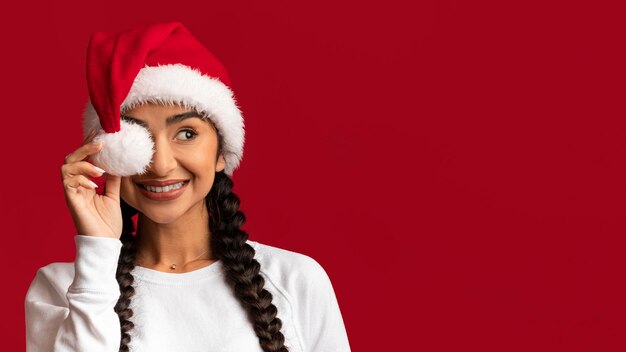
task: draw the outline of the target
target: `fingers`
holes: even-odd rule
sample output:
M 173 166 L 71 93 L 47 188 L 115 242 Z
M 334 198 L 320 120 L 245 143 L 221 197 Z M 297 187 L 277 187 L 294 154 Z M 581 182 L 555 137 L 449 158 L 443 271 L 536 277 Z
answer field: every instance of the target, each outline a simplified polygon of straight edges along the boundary
M 99 168 L 87 161 L 79 161 L 70 164 L 66 164 L 62 165 L 61 169 L 61 173 L 62 179 L 70 178 L 76 175 L 88 175 L 94 177 L 99 177 L 103 175 L 105 171 Z
M 98 187 L 93 181 L 89 180 L 86 176 L 82 175 L 77 175 L 72 177 L 64 179 L 63 182 L 64 188 L 68 191 L 73 190 L 77 190 L 81 186 L 85 188 L 94 190 Z
M 65 162 L 66 164 L 75 162 L 77 161 L 86 160 L 90 155 L 98 153 L 103 147 L 103 143 L 101 142 L 97 144 L 90 143 L 83 145 L 67 156 L 66 155 Z
M 88 178 L 88 176 L 97 177 L 102 176 L 105 171 L 86 161 L 80 161 L 62 165 L 61 170 L 61 175 L 64 187 L 66 191 L 77 191 L 80 186 L 89 189 L 95 190 L 98 186 Z
M 88 189 L 96 189 L 97 185 L 88 177 L 98 177 L 103 175 L 106 171 L 99 168 L 87 161 L 89 155 L 99 152 L 103 148 L 103 143 L 95 144 L 91 143 L 97 135 L 98 129 L 93 129 L 85 138 L 82 145 L 73 152 L 66 156 L 64 164 L 61 167 L 61 177 L 66 191 L 72 190 L 76 191 L 81 186 Z
M 66 161 L 72 162 L 76 159 L 82 160 L 84 164 L 80 163 L 73 163 L 77 165 L 80 164 L 79 171 L 86 173 L 92 176 L 98 177 L 105 173 L 105 170 L 99 169 L 89 162 L 85 161 L 90 154 L 95 154 L 101 150 L 103 146 L 102 142 L 95 144 L 92 143 L 97 134 L 97 129 L 93 129 L 87 136 L 84 141 L 82 146 L 78 148 L 75 152 L 69 155 Z M 105 196 L 115 199 L 120 199 L 121 180 L 121 176 L 106 174 Z
M 103 146 L 102 141 L 97 144 L 92 143 L 96 135 L 97 130 L 93 129 L 83 142 L 81 146 L 73 152 L 69 154 L 65 157 L 64 163 L 67 164 L 72 163 L 77 161 L 86 160 L 90 155 L 95 154 L 99 152 Z

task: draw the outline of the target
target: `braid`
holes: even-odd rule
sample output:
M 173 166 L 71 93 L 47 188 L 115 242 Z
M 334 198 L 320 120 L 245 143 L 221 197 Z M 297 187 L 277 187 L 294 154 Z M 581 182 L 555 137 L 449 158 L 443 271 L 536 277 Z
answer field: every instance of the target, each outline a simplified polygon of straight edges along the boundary
M 121 294 L 114 308 L 119 317 L 121 328 L 121 342 L 119 352 L 125 352 L 129 351 L 128 345 L 131 341 L 130 330 L 134 328 L 134 323 L 129 319 L 133 316 L 133 312 L 130 306 L 131 300 L 135 293 L 133 286 L 134 278 L 131 273 L 135 266 L 134 262 L 136 251 L 135 238 L 132 234 L 134 231 L 134 225 L 131 218 L 138 212 L 121 199 L 120 200 L 122 210 L 123 226 L 122 234 L 120 239 L 123 243 L 117 269 L 116 277 L 119 284 Z
M 236 194 L 232 192 L 233 182 L 224 172 L 216 172 L 214 184 L 206 199 L 210 214 L 211 246 L 215 254 L 222 262 L 227 279 L 233 284 L 236 297 L 244 304 L 254 324 L 254 329 L 264 352 L 289 352 L 284 343 L 284 336 L 280 331 L 283 322 L 277 317 L 277 308 L 272 302 L 273 295 L 264 288 L 265 280 L 260 274 L 260 264 L 254 257 L 256 252 L 247 242 L 248 234 L 239 228 L 246 222 L 245 216 L 239 209 L 240 201 Z

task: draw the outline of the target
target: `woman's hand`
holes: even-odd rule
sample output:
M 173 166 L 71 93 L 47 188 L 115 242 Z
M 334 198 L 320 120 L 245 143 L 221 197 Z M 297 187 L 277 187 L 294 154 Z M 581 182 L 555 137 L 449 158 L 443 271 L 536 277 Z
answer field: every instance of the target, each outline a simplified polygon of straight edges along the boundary
M 99 196 L 95 191 L 97 186 L 88 177 L 100 177 L 103 173 L 99 169 L 88 161 L 90 155 L 95 154 L 101 150 L 102 145 L 96 145 L 91 143 L 96 134 L 94 129 L 86 138 L 82 145 L 66 157 L 61 169 L 61 174 L 64 187 L 66 201 L 76 227 L 78 234 L 99 237 L 121 238 L 122 229 L 122 216 L 120 204 L 120 197 L 121 177 L 107 174 L 106 181 L 105 194 Z

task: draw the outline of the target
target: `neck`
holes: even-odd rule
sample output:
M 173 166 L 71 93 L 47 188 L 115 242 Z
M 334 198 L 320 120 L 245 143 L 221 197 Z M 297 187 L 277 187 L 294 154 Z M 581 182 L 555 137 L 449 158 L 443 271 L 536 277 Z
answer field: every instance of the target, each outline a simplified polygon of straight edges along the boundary
M 203 201 L 199 206 L 192 209 L 176 220 L 167 224 L 157 223 L 140 213 L 138 217 L 137 236 L 137 264 L 141 266 L 167 270 L 172 264 L 176 264 L 179 272 L 186 263 L 195 267 L 206 264 L 206 259 L 214 257 L 210 248 L 211 234 L 208 227 L 209 216 L 208 211 Z

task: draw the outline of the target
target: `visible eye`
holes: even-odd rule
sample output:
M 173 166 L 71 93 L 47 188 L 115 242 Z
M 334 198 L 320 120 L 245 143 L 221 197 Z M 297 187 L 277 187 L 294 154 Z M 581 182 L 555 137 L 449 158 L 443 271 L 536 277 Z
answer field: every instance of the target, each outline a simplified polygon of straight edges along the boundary
M 184 135 L 183 141 L 184 140 L 192 140 L 198 133 L 192 129 L 183 129 L 177 134 L 180 135 Z M 184 139 L 184 138 L 188 138 L 189 139 Z

